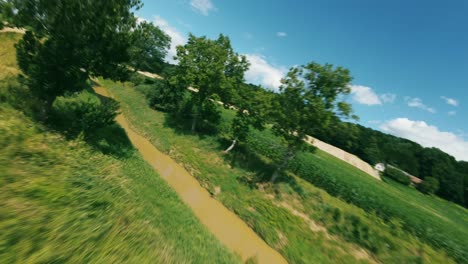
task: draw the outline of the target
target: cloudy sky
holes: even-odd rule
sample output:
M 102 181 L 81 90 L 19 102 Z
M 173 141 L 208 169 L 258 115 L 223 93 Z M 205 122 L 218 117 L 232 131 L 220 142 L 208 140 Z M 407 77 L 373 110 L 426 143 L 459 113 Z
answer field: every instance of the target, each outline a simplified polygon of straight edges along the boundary
M 189 32 L 214 38 L 220 33 L 229 35 L 236 51 L 246 55 L 251 63 L 251 68 L 246 74 L 247 81 L 261 85 L 269 89 L 277 89 L 281 78 L 291 66 L 304 64 L 311 61 L 339 65 L 349 68 L 354 77 L 351 94 L 348 99 L 361 119 L 363 125 L 415 141 L 427 147 L 437 147 L 453 155 L 459 160 L 468 160 L 468 0 L 437 1 L 433 0 L 400 0 L 386 1 L 364 0 L 355 1 L 343 0 L 319 0 L 315 1 L 301 0 L 239 0 L 235 1 L 217 0 L 144 0 L 144 8 L 137 12 L 140 17 L 154 22 L 172 37 L 173 43 L 168 58 L 172 63 L 176 45 L 184 44 Z

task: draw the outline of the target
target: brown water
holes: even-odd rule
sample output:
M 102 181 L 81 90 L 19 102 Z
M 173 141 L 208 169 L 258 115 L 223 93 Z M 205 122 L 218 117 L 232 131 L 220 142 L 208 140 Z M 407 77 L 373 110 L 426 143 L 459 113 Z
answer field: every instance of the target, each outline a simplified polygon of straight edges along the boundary
M 214 235 L 221 242 L 232 251 L 240 255 L 244 261 L 251 257 L 256 257 L 259 263 L 271 264 L 288 263 L 281 255 L 269 246 L 244 222 L 240 218 L 225 207 L 218 201 L 212 198 L 208 191 L 200 186 L 199 182 L 192 176 L 180 165 L 172 159 L 155 148 L 149 140 L 136 133 L 129 125 L 124 116 L 121 113 L 115 120 L 124 128 L 131 142 L 139 151 L 143 157 L 168 183 L 178 194 L 185 203 L 190 206 L 193 212 L 198 218 Z M 101 87 L 96 87 L 95 90 L 98 94 L 105 96 L 109 96 L 108 91 Z

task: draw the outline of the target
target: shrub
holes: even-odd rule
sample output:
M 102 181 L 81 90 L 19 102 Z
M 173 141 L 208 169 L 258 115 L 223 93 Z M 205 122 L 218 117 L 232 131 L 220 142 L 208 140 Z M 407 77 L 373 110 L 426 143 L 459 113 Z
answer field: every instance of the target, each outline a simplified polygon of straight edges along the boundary
M 411 181 L 410 177 L 409 177 L 403 172 L 402 171 L 395 168 L 389 167 L 387 167 L 384 173 L 384 176 L 388 177 L 396 181 L 405 185 L 410 185 Z
M 417 185 L 417 189 L 423 193 L 428 194 L 432 194 L 436 192 L 439 188 L 439 182 L 436 178 L 432 177 L 426 177 L 424 180 L 424 181 Z
M 85 90 L 85 91 L 74 94 L 70 96 L 60 96 L 56 98 L 52 105 L 51 118 L 51 122 L 52 126 L 70 136 L 75 136 L 82 132 L 84 133 L 85 137 L 92 131 L 102 128 L 114 123 L 114 118 L 116 117 L 119 106 L 117 102 L 110 99 L 103 99 L 102 101 L 94 94 Z
M 170 86 L 168 82 L 164 80 L 155 80 L 153 84 L 141 84 L 135 88 L 145 96 L 147 100 L 149 105 L 153 108 L 164 111 L 169 112 L 173 112 L 177 110 L 180 106 L 181 102 L 181 94 L 177 90 Z
M 137 86 L 138 85 L 145 83 L 146 77 L 136 72 L 132 72 L 134 73 L 130 74 L 129 81 L 135 85 Z

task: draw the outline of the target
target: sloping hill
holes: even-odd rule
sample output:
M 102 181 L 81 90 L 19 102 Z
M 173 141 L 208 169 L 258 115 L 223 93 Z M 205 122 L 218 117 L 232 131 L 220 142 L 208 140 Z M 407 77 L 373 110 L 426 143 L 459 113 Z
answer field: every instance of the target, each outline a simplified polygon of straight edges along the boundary
M 123 114 L 120 114 L 117 118 L 117 122 L 122 126 L 132 143 L 139 151 L 143 157 L 169 184 L 178 194 L 185 203 L 190 206 L 194 213 L 207 228 L 225 245 L 234 252 L 240 255 L 244 261 L 251 259 L 255 259 L 260 263 L 287 263 L 282 256 L 270 247 L 238 217 L 213 198 L 210 195 L 205 189 L 201 187 L 197 180 L 186 171 L 182 166 L 178 164 L 168 156 L 162 153 L 153 146 L 148 140 L 137 133 L 131 128 Z M 95 91 L 104 96 L 109 97 L 108 92 L 101 87 L 94 87 Z
M 308 136 L 307 138 L 307 142 L 312 145 L 329 154 L 337 158 L 368 174 L 376 179 L 381 180 L 379 172 L 366 162 L 356 156 L 341 149 L 326 143 L 318 139 Z
M 215 136 L 197 136 L 178 129 L 169 115 L 149 109 L 143 95 L 129 83 L 124 84 L 102 81 L 102 85 L 111 90 L 117 100 L 121 102 L 122 109 L 134 129 L 149 139 L 157 148 L 173 157 L 198 179 L 200 183 L 220 201 L 243 219 L 271 246 L 276 249 L 292 263 L 350 263 L 356 260 L 363 262 L 373 262 L 376 258 L 379 262 L 390 263 L 409 263 L 421 261 L 435 263 L 454 263 L 450 256 L 463 257 L 463 244 L 466 227 L 460 221 L 459 216 L 466 216 L 466 211 L 443 201 L 435 203 L 432 197 L 426 197 L 410 189 L 415 193 L 412 202 L 418 206 L 410 205 L 400 198 L 402 192 L 381 181 L 376 181 L 363 172 L 319 150 L 315 153 L 306 153 L 297 160 L 302 164 L 303 157 L 315 167 L 305 167 L 301 170 L 314 172 L 313 178 L 298 172 L 272 186 L 262 181 L 262 175 L 271 176 L 268 163 L 248 157 L 242 161 L 223 154 L 224 147 Z M 261 144 L 277 144 L 278 140 L 269 131 L 255 132 L 255 140 Z M 443 225 L 435 224 L 441 219 L 418 207 L 424 204 L 435 212 L 448 215 L 451 220 Z M 426 237 L 415 228 L 420 225 L 421 229 L 435 226 L 440 236 L 435 237 Z M 433 238 L 438 242 L 444 239 L 446 247 L 431 247 Z M 383 193 L 382 199 L 374 200 L 386 187 L 391 191 Z M 228 120 L 233 113 L 224 112 L 223 116 Z M 419 223 L 419 215 L 425 217 L 427 221 Z M 373 201 L 372 208 L 365 206 L 368 201 Z M 403 214 L 412 214 L 407 218 L 402 218 Z M 352 194 L 349 199 L 345 190 Z M 380 206 L 382 210 L 378 211 L 376 206 Z M 323 187 L 326 192 L 315 186 Z M 313 160 L 306 155 L 313 155 Z M 396 204 L 388 207 L 391 202 Z M 314 183 L 314 178 L 320 181 Z M 461 235 L 454 235 L 457 231 Z M 355 199 L 360 197 L 364 200 Z
M 153 170 L 132 147 L 123 130 L 115 125 L 100 131 L 94 136 L 97 143 L 93 149 L 81 140 L 69 141 L 35 122 L 19 111 L 12 108 L 9 103 L 15 100 L 14 88 L 18 86 L 13 72 L 0 76 L 0 263 L 204 263 L 208 260 L 218 263 L 240 263 L 241 259 L 227 249 L 204 227 L 170 187 Z M 13 45 L 19 37 L 13 33 L 0 33 L 0 66 L 13 68 L 16 64 Z M 108 146 L 113 146 L 112 155 L 100 153 Z M 25 102 L 26 97 L 16 98 Z

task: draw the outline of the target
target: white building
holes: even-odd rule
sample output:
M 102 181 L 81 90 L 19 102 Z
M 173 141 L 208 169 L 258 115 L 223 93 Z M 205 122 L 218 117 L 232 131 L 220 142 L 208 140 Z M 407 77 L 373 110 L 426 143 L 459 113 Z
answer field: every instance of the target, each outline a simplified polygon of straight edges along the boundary
M 377 171 L 384 172 L 386 167 L 385 166 L 383 163 L 379 163 L 374 166 L 374 167 Z

